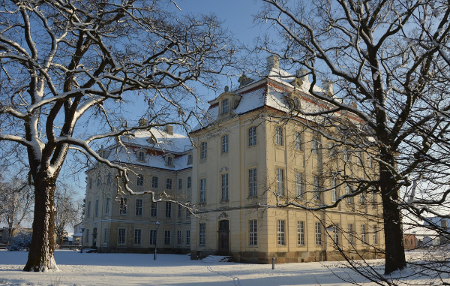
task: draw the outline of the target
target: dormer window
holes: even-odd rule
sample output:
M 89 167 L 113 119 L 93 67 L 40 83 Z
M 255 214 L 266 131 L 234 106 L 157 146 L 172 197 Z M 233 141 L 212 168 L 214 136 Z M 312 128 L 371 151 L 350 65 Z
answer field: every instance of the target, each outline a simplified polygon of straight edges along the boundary
M 222 102 L 222 114 L 225 114 L 229 112 L 229 99 L 224 99 Z
M 192 165 L 193 161 L 193 157 L 192 154 L 189 154 L 188 156 L 187 163 L 188 165 Z
M 139 150 L 138 152 L 137 150 L 137 157 L 138 161 L 143 162 L 145 162 L 145 152 L 143 150 Z
M 174 158 L 172 154 L 168 154 L 170 155 L 166 155 L 165 162 L 166 160 L 166 166 L 171 167 L 175 166 L 174 165 Z

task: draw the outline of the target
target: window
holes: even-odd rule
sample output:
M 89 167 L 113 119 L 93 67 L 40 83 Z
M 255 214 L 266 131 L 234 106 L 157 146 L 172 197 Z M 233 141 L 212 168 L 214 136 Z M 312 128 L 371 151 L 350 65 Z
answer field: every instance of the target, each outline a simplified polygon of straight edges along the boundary
M 91 201 L 90 200 L 88 203 L 87 217 L 90 217 Z
M 166 181 L 166 189 L 172 189 L 172 179 L 170 178 L 169 177 Z
M 143 175 L 139 174 L 137 177 L 137 185 L 139 186 L 143 186 L 144 179 Z
M 103 244 L 106 245 L 107 245 L 108 231 L 107 227 L 106 229 L 105 227 L 104 229 Z
M 227 201 L 228 199 L 228 173 L 224 174 L 222 174 L 222 187 L 221 185 L 222 193 L 222 201 Z
M 283 220 L 278 220 L 277 229 L 277 241 L 278 245 L 282 245 L 282 246 L 286 245 L 285 236 L 285 221 Z
M 206 224 L 204 223 L 200 223 L 199 226 L 199 245 L 205 245 L 206 241 Z
M 150 243 L 151 245 L 155 245 L 156 241 L 156 230 L 150 230 Z
M 119 228 L 118 235 L 118 244 L 125 244 L 126 240 L 126 230 L 123 228 Z
M 171 239 L 171 231 L 169 230 L 165 230 L 164 235 L 164 244 L 166 245 L 170 245 Z
M 182 214 L 182 207 L 179 203 L 178 205 L 178 213 L 177 214 L 178 218 L 181 218 Z
M 136 216 L 142 216 L 143 214 L 143 200 L 141 199 L 136 199 Z
M 178 189 L 181 190 L 182 188 L 182 179 L 179 179 L 178 182 Z
M 207 142 L 202 142 L 201 145 L 200 159 L 206 159 L 207 157 Z
M 127 198 L 121 198 L 120 202 L 120 206 L 119 211 L 120 215 L 126 215 L 127 213 Z
M 304 246 L 305 244 L 305 235 L 304 222 L 302 221 L 298 221 L 298 228 L 297 226 L 298 231 L 297 244 L 300 246 Z
M 96 200 L 95 205 L 95 216 L 98 217 L 99 207 L 99 200 Z
M 295 132 L 294 137 L 294 146 L 295 150 L 301 150 L 301 141 L 302 143 L 301 137 L 301 133 L 297 132 Z
M 206 201 L 206 179 L 201 179 L 200 182 L 200 203 L 205 203 Z
M 166 218 L 171 218 L 172 207 L 172 203 L 170 202 L 166 202 L 165 206 L 166 208 Z
M 377 203 L 376 195 L 375 190 L 376 189 L 372 190 L 371 194 L 371 198 L 372 206 L 375 207 Z
M 192 184 L 192 180 L 191 177 L 188 177 L 187 180 L 187 188 L 191 188 Z
M 318 201 L 322 200 L 321 199 L 321 192 L 320 181 L 318 176 L 314 176 L 314 199 Z
M 377 227 L 375 224 L 373 227 L 373 244 L 376 245 L 378 244 L 378 234 Z
M 177 245 L 181 245 L 182 239 L 182 232 L 183 231 L 179 230 L 177 232 Z
M 316 246 L 318 246 L 322 245 L 322 227 L 320 222 L 316 222 L 315 225 L 315 238 Z
M 256 145 L 256 126 L 255 126 L 248 128 L 248 146 L 252 146 Z
M 282 169 L 276 169 L 277 188 L 277 194 L 281 196 L 284 196 L 284 170 Z
M 277 126 L 275 129 L 276 137 L 276 144 L 279 145 L 283 145 L 283 130 L 281 126 Z
M 333 178 L 331 180 L 331 189 L 332 187 L 331 194 L 331 200 L 332 202 L 336 202 L 338 194 L 337 196 L 336 181 L 336 180 L 337 179 Z
M 317 151 L 319 150 L 319 146 L 318 139 L 314 137 L 312 139 L 312 153 L 316 154 L 320 153 Z
M 361 228 L 361 240 L 363 245 L 366 245 L 367 244 L 366 233 L 366 225 L 362 225 Z
M 89 229 L 86 229 L 86 236 L 85 241 L 88 245 L 89 243 Z
M 108 215 L 109 214 L 110 202 L 110 198 L 107 198 L 106 201 L 105 211 L 105 215 Z
M 229 109 L 229 99 L 224 99 L 222 102 L 222 114 L 224 114 L 228 113 Z
M 299 111 L 300 109 L 300 102 L 298 98 L 296 97 L 294 97 L 293 102 L 293 108 L 295 111 Z
M 152 179 L 152 188 L 158 188 L 158 181 L 159 181 L 157 176 L 153 176 Z
M 330 158 L 335 158 L 336 151 L 335 150 L 334 144 L 333 142 L 329 142 L 329 152 Z
M 169 166 L 173 166 L 173 157 L 172 156 L 168 156 L 167 159 L 167 165 Z
M 134 236 L 134 244 L 136 244 L 140 245 L 141 243 L 141 236 L 142 230 L 140 229 L 135 229 Z
M 249 191 L 249 195 L 250 197 L 255 196 L 257 196 L 257 169 L 255 168 L 251 168 L 253 169 L 249 169 L 249 177 L 248 181 Z
M 337 224 L 334 224 L 333 228 L 334 236 L 333 238 L 335 246 L 339 246 L 339 224 L 335 223 Z
M 364 165 L 363 164 L 363 153 L 360 151 L 358 151 L 357 154 L 357 164 L 360 166 Z
M 365 203 L 365 197 L 364 193 L 360 193 L 359 198 L 361 206 L 362 205 L 366 204 Z
M 188 155 L 187 164 L 190 165 L 193 163 L 193 158 L 192 154 L 190 154 Z
M 350 194 L 352 193 L 351 188 L 347 183 L 346 188 L 346 194 Z M 346 202 L 349 204 L 351 204 L 353 200 L 352 201 L 353 197 L 350 196 L 346 198 Z
M 353 226 L 352 224 L 348 224 L 348 241 L 350 246 L 353 246 L 354 242 L 353 235 Z
M 139 151 L 138 154 L 138 160 L 142 162 L 145 161 L 145 153 L 143 151 Z
M 296 172 L 296 192 L 297 198 L 303 198 L 303 177 L 301 172 Z
M 92 187 L 92 178 L 90 178 L 89 181 L 89 189 L 93 188 Z
M 249 245 L 252 246 L 256 246 L 257 244 L 257 221 L 256 219 L 254 220 L 250 220 L 249 223 Z
M 155 202 L 154 201 L 151 205 L 151 217 L 157 217 L 157 203 Z
M 186 245 L 190 245 L 190 237 L 191 239 L 190 234 L 190 230 L 186 230 Z
M 228 153 L 228 135 L 224 135 L 223 137 L 222 135 L 222 153 Z

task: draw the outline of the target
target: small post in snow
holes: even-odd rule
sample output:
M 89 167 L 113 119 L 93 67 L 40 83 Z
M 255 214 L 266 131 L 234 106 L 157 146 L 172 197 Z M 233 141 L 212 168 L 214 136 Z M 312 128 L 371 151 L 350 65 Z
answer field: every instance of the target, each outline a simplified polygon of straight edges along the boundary
M 272 260 L 272 269 L 275 269 L 275 257 L 273 257 Z

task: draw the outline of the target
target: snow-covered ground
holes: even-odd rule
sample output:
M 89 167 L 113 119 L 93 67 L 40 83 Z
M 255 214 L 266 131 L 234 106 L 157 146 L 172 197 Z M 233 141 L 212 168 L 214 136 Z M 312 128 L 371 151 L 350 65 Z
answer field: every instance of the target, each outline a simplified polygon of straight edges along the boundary
M 348 282 L 344 282 L 342 279 L 355 281 L 365 285 L 375 285 L 346 267 L 343 263 L 333 262 L 282 264 L 276 265 L 274 270 L 268 264 L 248 264 L 220 262 L 221 257 L 212 256 L 200 261 L 192 261 L 188 255 L 178 255 L 158 254 L 157 261 L 153 260 L 153 254 L 114 254 L 80 253 L 73 251 L 60 250 L 55 252 L 55 258 L 60 271 L 44 273 L 30 273 L 21 271 L 27 260 L 28 252 L 21 252 L 0 251 L 0 285 L 160 285 L 218 285 L 222 286 L 231 285 L 237 286 L 310 285 L 352 285 Z M 410 277 L 406 284 L 424 285 L 430 285 L 430 280 L 425 281 L 420 277 Z M 382 260 L 372 262 L 381 265 Z

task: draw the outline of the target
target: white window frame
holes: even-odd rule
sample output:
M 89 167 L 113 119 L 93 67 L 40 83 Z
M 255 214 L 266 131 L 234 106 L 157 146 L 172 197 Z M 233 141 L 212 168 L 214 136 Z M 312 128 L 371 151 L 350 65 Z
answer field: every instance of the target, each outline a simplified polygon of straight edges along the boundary
M 120 200 L 119 213 L 121 215 L 127 215 L 127 198 L 123 198 L 123 196 Z
M 142 174 L 138 174 L 137 177 L 137 183 L 136 181 L 137 186 L 143 186 L 144 182 L 144 178 Z
M 257 246 L 257 220 L 255 219 L 251 219 L 253 220 L 249 220 L 249 245 L 252 246 Z
M 199 226 L 199 244 L 200 246 L 204 246 L 206 243 L 206 224 L 204 223 L 200 223 Z
M 142 216 L 143 214 L 143 199 L 136 199 L 135 204 L 135 215 L 138 216 Z
M 166 202 L 165 205 L 165 217 L 167 218 L 171 218 L 172 216 L 171 217 L 172 213 L 172 203 L 170 202 Z
M 121 245 L 127 244 L 126 243 L 126 229 L 124 228 L 119 228 L 118 231 L 118 244 Z
M 286 235 L 285 230 L 286 232 L 285 224 L 285 220 L 278 220 L 277 223 L 277 245 L 282 246 L 286 246 Z
M 151 231 L 150 229 L 149 240 L 149 244 L 151 245 L 155 245 L 157 237 L 157 233 L 156 229 L 152 229 Z
M 222 102 L 222 114 L 225 114 L 229 112 L 229 99 L 224 99 Z
M 322 244 L 322 224 L 320 222 L 316 222 L 315 225 L 315 245 L 317 246 L 321 246 Z
M 331 178 L 331 189 L 332 187 L 331 196 L 331 200 L 333 203 L 337 201 L 338 194 L 337 193 L 336 180 L 335 178 Z
M 228 150 L 229 136 L 227 135 L 223 135 L 221 139 L 221 152 L 222 154 L 227 153 L 228 153 L 229 148 Z
M 248 129 L 248 146 L 255 146 L 257 143 L 257 137 L 256 126 L 253 126 Z
M 303 149 L 301 148 L 302 142 L 301 133 L 296 131 L 294 134 L 294 146 L 295 150 L 301 151 Z
M 201 180 L 200 178 L 200 203 L 206 203 L 206 178 L 202 178 Z
M 305 244 L 305 226 L 304 221 L 298 221 L 297 228 L 297 245 L 300 246 L 304 246 Z
M 303 176 L 304 175 L 300 172 L 296 172 L 296 194 L 297 198 L 303 198 L 304 196 Z
M 157 217 L 158 210 L 157 205 L 157 203 L 156 202 L 152 202 L 151 205 L 151 217 Z
M 142 229 L 134 229 L 134 244 L 137 245 L 141 245 L 142 241 Z
M 283 138 L 283 128 L 280 126 L 276 126 L 275 129 L 276 139 L 275 143 L 280 146 L 283 146 L 284 141 Z
M 201 145 L 200 155 L 200 159 L 206 159 L 207 157 L 207 142 L 202 142 Z
M 228 173 L 225 173 L 221 175 L 221 186 L 222 196 L 221 200 L 224 201 L 228 201 L 228 184 L 229 180 Z
M 277 194 L 281 196 L 283 196 L 285 195 L 284 184 L 284 169 L 280 168 L 277 168 L 276 171 Z
M 248 173 L 249 175 L 248 179 L 249 193 L 249 197 L 252 197 L 257 196 L 257 168 L 251 168 Z

